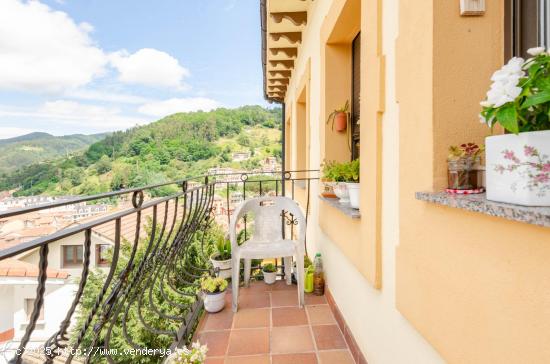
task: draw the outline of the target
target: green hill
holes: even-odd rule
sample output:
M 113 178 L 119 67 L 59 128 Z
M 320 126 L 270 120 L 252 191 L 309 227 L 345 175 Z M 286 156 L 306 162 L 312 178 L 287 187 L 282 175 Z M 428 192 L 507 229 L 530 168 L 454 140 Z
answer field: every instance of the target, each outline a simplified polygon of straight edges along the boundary
M 208 168 L 219 166 L 248 169 L 259 167 L 261 159 L 272 155 L 280 158 L 280 124 L 281 112 L 280 108 L 266 109 L 259 106 L 246 106 L 235 109 L 226 109 L 222 108 L 209 112 L 176 113 L 148 125 L 112 133 L 101 140 L 90 145 L 85 151 L 45 163 L 34 163 L 0 177 L 0 190 L 19 188 L 17 195 L 48 194 L 94 194 L 119 189 L 140 186 L 188 177 L 205 173 Z M 251 158 L 242 162 L 232 162 L 232 152 L 246 151 L 251 153 Z
M 55 136 L 45 133 L 36 132 L 13 138 L 0 140 L 0 174 L 11 172 L 18 168 L 24 167 L 34 163 L 51 160 L 77 152 L 81 152 L 92 144 L 104 138 L 107 134 L 83 135 L 79 134 L 63 136 Z

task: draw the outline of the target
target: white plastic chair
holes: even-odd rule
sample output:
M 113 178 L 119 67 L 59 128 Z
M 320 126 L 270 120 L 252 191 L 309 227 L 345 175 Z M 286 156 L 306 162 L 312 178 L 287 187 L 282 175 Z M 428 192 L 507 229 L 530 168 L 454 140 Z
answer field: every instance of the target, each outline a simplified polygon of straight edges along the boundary
M 298 287 L 298 298 L 300 307 L 304 306 L 304 249 L 306 229 L 305 217 L 296 202 L 286 197 L 261 197 L 245 201 L 238 206 L 232 217 L 230 225 L 230 238 L 232 249 L 232 281 L 233 311 L 237 312 L 238 306 L 240 260 L 244 258 L 244 277 L 245 287 L 249 283 L 251 271 L 251 260 L 280 257 L 284 257 L 285 267 L 285 276 L 287 285 L 291 285 L 291 277 L 292 257 L 296 256 L 296 262 Z M 254 217 L 254 226 L 252 237 L 239 246 L 237 242 L 237 222 L 248 213 L 252 213 Z M 282 239 L 282 214 L 283 210 L 288 214 L 292 214 L 299 228 L 298 240 Z

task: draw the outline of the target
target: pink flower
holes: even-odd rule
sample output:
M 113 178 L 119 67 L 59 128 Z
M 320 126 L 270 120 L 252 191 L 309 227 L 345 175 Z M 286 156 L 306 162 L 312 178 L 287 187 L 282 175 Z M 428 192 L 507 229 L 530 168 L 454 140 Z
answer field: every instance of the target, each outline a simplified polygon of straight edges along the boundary
M 528 145 L 524 146 L 524 154 L 527 156 L 534 156 L 538 155 L 538 153 L 537 149 L 531 146 L 526 146 Z
M 545 164 L 542 167 L 542 171 L 545 172 L 550 172 L 550 162 Z
M 506 150 L 502 153 L 504 153 L 504 158 L 509 160 L 513 160 L 517 157 L 515 157 L 515 153 L 514 152 L 509 150 Z
M 545 183 L 550 181 L 550 175 L 547 173 L 542 173 L 540 174 L 539 174 L 534 178 L 536 182 L 541 183 Z

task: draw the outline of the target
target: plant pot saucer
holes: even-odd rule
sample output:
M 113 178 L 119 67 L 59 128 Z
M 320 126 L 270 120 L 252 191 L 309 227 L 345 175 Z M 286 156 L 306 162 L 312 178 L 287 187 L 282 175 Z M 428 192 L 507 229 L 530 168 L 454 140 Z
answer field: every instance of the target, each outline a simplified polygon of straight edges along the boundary
M 471 189 L 461 190 L 457 189 L 453 189 L 447 188 L 445 191 L 450 194 L 464 195 L 475 194 L 480 194 L 485 192 L 485 189 L 483 188 Z

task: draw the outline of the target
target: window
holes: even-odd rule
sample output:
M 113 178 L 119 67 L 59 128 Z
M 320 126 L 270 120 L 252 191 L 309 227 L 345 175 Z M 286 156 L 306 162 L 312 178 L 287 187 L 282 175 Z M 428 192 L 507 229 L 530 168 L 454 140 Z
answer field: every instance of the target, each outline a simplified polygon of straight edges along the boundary
M 27 318 L 28 321 L 30 321 L 32 313 L 33 313 L 35 301 L 37 301 L 33 298 L 29 299 L 28 297 L 26 300 L 25 298 L 25 311 Z M 44 320 L 44 302 L 41 307 L 38 320 Z
M 96 265 L 99 266 L 107 266 L 111 263 L 108 259 L 108 252 L 110 249 L 110 245 L 106 244 L 96 244 Z
M 539 46 L 550 46 L 550 4 L 545 0 L 532 0 L 528 1 L 522 0 L 506 0 L 506 15 L 505 22 L 506 40 L 505 49 L 507 58 L 514 56 L 528 57 L 526 52 L 529 48 Z
M 83 263 L 83 245 L 62 245 L 62 259 L 63 267 L 67 267 L 79 265 Z
M 361 78 L 360 43 L 360 32 L 354 39 L 352 43 L 352 92 L 351 115 L 351 144 L 352 160 L 359 158 L 360 140 L 360 127 L 359 123 L 360 117 L 360 82 Z

